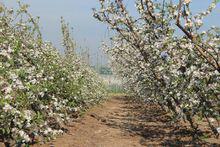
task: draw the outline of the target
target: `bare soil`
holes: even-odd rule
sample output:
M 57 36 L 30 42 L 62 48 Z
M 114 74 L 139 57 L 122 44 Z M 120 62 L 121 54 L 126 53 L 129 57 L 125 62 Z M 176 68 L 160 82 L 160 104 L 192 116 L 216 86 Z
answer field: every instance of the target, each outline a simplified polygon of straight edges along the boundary
M 68 133 L 60 137 L 55 140 L 43 145 L 34 145 L 34 147 L 102 147 L 126 147 L 167 146 L 213 146 L 220 147 L 220 138 L 219 140 L 213 137 L 211 137 L 210 132 L 206 132 L 209 137 L 203 140 L 199 139 L 194 139 L 191 134 L 192 133 L 187 124 L 181 123 L 171 123 L 171 119 L 169 115 L 162 110 L 157 105 L 153 104 L 146 104 L 135 102 L 127 97 L 125 96 L 116 96 L 101 104 L 91 109 L 81 118 L 75 122 L 68 126 Z

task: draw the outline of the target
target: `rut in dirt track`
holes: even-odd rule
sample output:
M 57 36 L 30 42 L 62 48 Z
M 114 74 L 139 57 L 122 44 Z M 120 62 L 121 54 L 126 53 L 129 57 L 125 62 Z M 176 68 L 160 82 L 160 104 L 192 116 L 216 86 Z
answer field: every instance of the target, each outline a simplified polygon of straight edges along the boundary
M 154 146 L 180 146 L 184 145 L 195 146 L 195 145 L 202 146 L 220 146 L 219 142 L 213 144 L 201 141 L 196 141 L 191 137 L 191 133 L 187 127 L 176 123 L 175 125 L 170 123 L 170 117 L 162 110 L 158 106 L 154 104 L 146 104 L 135 102 L 124 95 L 119 97 L 114 97 L 105 102 L 104 103 L 89 110 L 79 121 L 72 123 L 68 133 L 47 144 L 42 146 L 69 147 L 131 147 Z

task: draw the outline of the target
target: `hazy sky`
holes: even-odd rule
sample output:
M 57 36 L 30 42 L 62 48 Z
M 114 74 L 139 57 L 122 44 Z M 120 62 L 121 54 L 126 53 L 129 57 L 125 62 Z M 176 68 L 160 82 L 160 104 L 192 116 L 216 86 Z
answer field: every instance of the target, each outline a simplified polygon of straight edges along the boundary
M 95 63 L 97 54 L 102 55 L 101 51 L 99 49 L 102 40 L 107 39 L 109 32 L 106 25 L 98 23 L 92 16 L 92 9 L 98 6 L 98 0 L 21 0 L 22 2 L 30 5 L 29 11 L 35 16 L 40 16 L 40 24 L 44 39 L 52 42 L 56 47 L 61 48 L 60 43 L 61 43 L 60 22 L 60 17 L 63 16 L 67 22 L 69 22 L 71 27 L 73 27 L 73 31 L 72 34 L 74 38 L 81 47 L 89 47 L 92 58 L 93 63 Z M 214 13 L 208 18 L 204 21 L 208 24 L 220 26 L 220 6 L 219 4 Z M 211 0 L 192 0 L 193 2 L 192 7 L 194 11 L 198 12 L 202 10 L 207 7 Z M 16 0 L 0 0 L 0 2 L 3 2 L 6 6 L 13 7 L 17 6 Z M 126 4 L 132 12 L 136 12 L 133 6 L 133 0 L 126 0 Z M 101 59 L 99 56 L 99 60 Z

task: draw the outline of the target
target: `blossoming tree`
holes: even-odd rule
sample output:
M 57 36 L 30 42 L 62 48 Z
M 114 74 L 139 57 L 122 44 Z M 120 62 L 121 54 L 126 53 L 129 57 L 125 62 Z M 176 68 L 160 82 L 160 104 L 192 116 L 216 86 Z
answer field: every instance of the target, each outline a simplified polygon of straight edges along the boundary
M 4 142 L 6 146 L 19 146 L 23 144 L 29 144 L 38 141 L 51 139 L 57 135 L 65 132 L 64 124 L 76 117 L 80 111 L 85 109 L 89 106 L 98 102 L 104 97 L 105 93 L 104 85 L 95 72 L 78 57 L 74 51 L 75 45 L 69 33 L 68 26 L 62 18 L 63 45 L 65 49 L 65 55 L 61 55 L 55 47 L 50 43 L 43 41 L 38 25 L 38 19 L 33 18 L 27 11 L 28 6 L 24 4 L 19 3 L 20 6 L 18 10 L 9 9 L 2 5 L 0 5 L 0 142 Z
M 219 1 L 213 0 L 206 11 L 194 15 L 190 10 L 191 0 L 168 1 L 138 0 L 135 1 L 136 9 L 138 14 L 131 15 L 122 0 L 100 0 L 100 9 L 94 9 L 94 16 L 98 21 L 106 23 L 115 32 L 111 40 L 111 45 L 104 44 L 103 47 L 111 58 L 113 70 L 123 78 L 128 89 L 141 98 L 156 102 L 163 108 L 173 113 L 174 120 L 178 120 L 183 119 L 188 121 L 195 132 L 197 132 L 199 127 L 194 118 L 200 117 L 206 120 L 210 128 L 217 137 L 219 135 L 218 124 L 220 101 L 220 45 L 219 28 L 212 27 L 204 31 L 200 31 L 203 25 L 203 19 L 211 13 Z M 210 121 L 210 118 L 215 119 L 215 121 Z M 177 35 L 179 31 L 183 32 Z

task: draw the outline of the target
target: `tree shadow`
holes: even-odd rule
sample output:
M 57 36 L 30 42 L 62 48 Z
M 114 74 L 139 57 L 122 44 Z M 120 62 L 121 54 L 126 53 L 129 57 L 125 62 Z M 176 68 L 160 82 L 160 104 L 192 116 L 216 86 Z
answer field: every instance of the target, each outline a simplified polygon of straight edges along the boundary
M 185 145 L 196 146 L 219 146 L 220 144 L 210 143 L 204 141 L 197 138 L 192 137 L 193 132 L 186 126 L 177 122 L 173 124 L 170 116 L 154 103 L 146 104 L 139 101 L 134 101 L 126 97 L 120 97 L 116 98 L 119 99 L 125 104 L 120 108 L 113 113 L 105 117 L 106 122 L 105 120 L 104 124 L 109 126 L 113 128 L 121 129 L 124 135 L 131 135 L 129 136 L 137 135 L 141 136 L 140 144 L 148 146 L 181 146 Z M 198 134 L 201 135 L 203 134 Z

